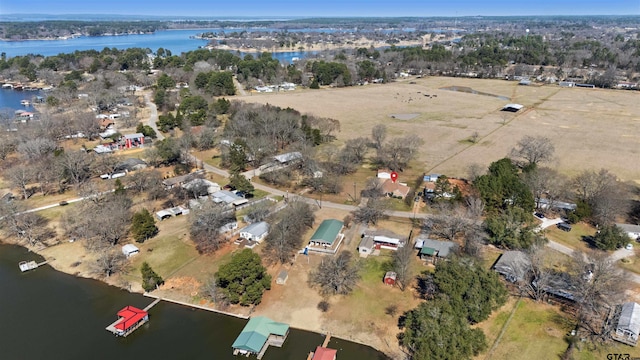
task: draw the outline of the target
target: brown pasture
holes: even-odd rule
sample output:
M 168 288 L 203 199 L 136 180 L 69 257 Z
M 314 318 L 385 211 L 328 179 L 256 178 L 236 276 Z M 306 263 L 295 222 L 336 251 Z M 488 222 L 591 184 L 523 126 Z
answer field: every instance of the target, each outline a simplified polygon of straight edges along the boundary
M 417 159 L 425 172 L 435 172 L 462 177 L 466 176 L 469 165 L 475 163 L 486 165 L 507 155 L 524 135 L 548 136 L 556 146 L 555 157 L 549 165 L 568 175 L 573 175 L 583 170 L 606 168 L 624 180 L 632 180 L 640 183 L 640 164 L 637 160 L 640 152 L 640 138 L 636 135 L 640 124 L 640 109 L 635 102 L 640 98 L 637 92 L 616 90 L 573 88 L 561 88 L 557 85 L 531 86 L 519 86 L 517 81 L 432 77 L 405 80 L 387 84 L 313 90 L 298 90 L 286 93 L 257 93 L 237 98 L 242 101 L 294 108 L 302 112 L 337 119 L 341 122 L 341 132 L 337 134 L 337 145 L 350 138 L 369 135 L 373 125 L 384 124 L 388 127 L 388 137 L 416 134 L 425 140 Z M 449 86 L 468 87 L 478 91 L 497 95 L 505 98 L 440 89 Z M 499 110 L 508 103 L 520 103 L 526 107 L 517 113 L 507 113 Z M 408 121 L 400 117 L 392 118 L 392 114 L 420 114 Z M 475 144 L 467 141 L 475 131 L 480 137 Z

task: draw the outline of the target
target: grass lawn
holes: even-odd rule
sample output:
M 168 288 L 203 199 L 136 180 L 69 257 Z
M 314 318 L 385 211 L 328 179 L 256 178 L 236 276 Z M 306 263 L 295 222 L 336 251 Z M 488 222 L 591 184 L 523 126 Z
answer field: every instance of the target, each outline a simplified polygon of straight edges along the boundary
M 142 244 L 135 244 L 140 250 L 140 254 L 132 258 L 131 267 L 127 273 L 126 277 L 130 280 L 140 281 L 140 276 L 139 269 L 143 261 L 148 262 L 155 271 L 161 276 L 166 279 L 174 272 L 181 267 L 198 256 L 195 246 L 187 239 L 186 217 L 177 217 L 169 219 L 157 224 L 160 229 L 159 234 L 155 237 L 146 241 Z
M 362 261 L 361 279 L 352 294 L 348 296 L 336 298 L 332 304 L 330 317 L 349 323 L 355 332 L 365 332 L 374 333 L 389 339 L 393 338 L 399 330 L 397 326 L 398 317 L 406 311 L 416 307 L 420 301 L 415 297 L 412 287 L 402 291 L 397 287 L 392 287 L 384 284 L 383 279 L 385 272 L 391 269 L 391 256 L 371 256 Z M 414 265 L 419 268 L 417 257 Z M 387 310 L 395 306 L 394 312 Z
M 640 274 L 640 259 L 638 256 L 638 251 L 636 247 L 635 251 L 635 255 L 630 257 L 621 259 L 618 263 L 619 266 L 624 269 Z
M 565 245 L 573 249 L 585 251 L 585 250 L 589 249 L 589 244 L 583 240 L 583 237 L 595 235 L 595 228 L 585 223 L 582 222 L 572 225 L 572 230 L 568 232 L 563 231 L 554 226 L 545 229 L 545 233 L 548 239 Z
M 594 346 L 593 344 L 581 343 L 577 343 L 576 351 L 573 352 L 574 357 L 573 358 L 577 360 L 593 360 L 608 359 L 607 354 L 629 354 L 629 359 L 640 358 L 640 348 L 636 347 L 632 347 L 628 345 L 612 341 L 609 343 L 604 345 Z M 621 360 L 627 357 L 620 357 Z
M 568 345 L 563 337 L 570 332 L 574 325 L 573 321 L 557 307 L 543 303 L 537 303 L 529 299 L 523 299 L 519 304 L 500 341 L 491 355 L 491 359 L 556 359 L 566 350 Z M 489 339 L 499 333 L 513 308 L 507 306 L 479 326 L 487 333 Z M 484 358 L 487 354 L 483 354 L 479 358 Z M 489 348 L 494 344 L 490 343 Z

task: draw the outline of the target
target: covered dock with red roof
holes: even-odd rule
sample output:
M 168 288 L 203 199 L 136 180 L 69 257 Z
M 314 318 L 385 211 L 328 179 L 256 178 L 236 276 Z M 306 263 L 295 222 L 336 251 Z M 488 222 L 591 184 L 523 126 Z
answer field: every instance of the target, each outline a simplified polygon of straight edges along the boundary
M 120 318 L 105 329 L 119 336 L 126 336 L 141 326 L 149 320 L 148 312 L 132 306 L 127 306 L 116 313 Z

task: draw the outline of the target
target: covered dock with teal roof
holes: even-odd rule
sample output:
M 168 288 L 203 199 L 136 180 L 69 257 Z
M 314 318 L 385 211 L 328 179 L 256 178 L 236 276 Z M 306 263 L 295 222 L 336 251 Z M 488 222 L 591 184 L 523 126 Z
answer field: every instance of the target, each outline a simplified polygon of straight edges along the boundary
M 242 331 L 232 345 L 234 355 L 244 355 L 248 356 L 255 353 L 260 360 L 270 345 L 281 347 L 286 339 L 289 332 L 289 325 L 284 323 L 276 322 L 268 318 L 262 316 L 258 316 L 250 319 Z

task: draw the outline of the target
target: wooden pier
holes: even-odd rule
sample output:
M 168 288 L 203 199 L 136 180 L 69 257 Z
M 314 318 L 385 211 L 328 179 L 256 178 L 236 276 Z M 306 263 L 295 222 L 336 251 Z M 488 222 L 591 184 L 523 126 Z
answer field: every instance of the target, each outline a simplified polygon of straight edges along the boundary
M 143 309 L 144 311 L 148 311 L 154 306 L 159 303 L 162 299 L 160 298 L 155 298 L 157 299 L 153 301 L 153 302 Z
M 322 345 L 322 347 L 327 347 L 328 343 L 329 343 L 331 338 L 331 334 L 329 333 L 327 333 L 325 337 L 325 339 Z
M 30 262 L 24 261 L 19 262 L 19 267 L 22 272 L 24 272 L 38 268 L 40 266 L 44 265 L 48 263 L 48 261 L 40 262 L 42 263 L 37 263 L 34 261 L 28 261 Z

